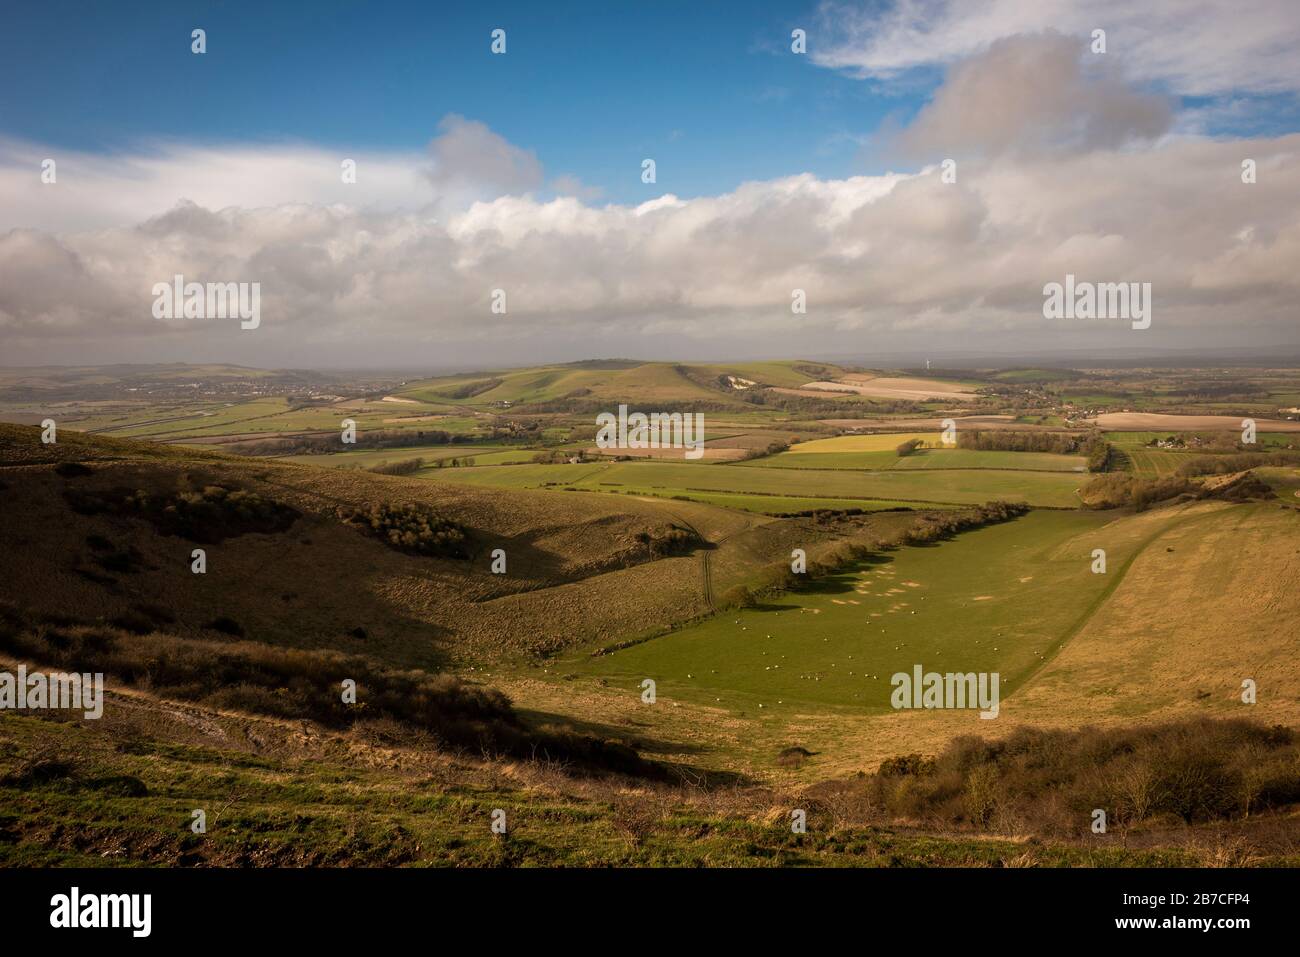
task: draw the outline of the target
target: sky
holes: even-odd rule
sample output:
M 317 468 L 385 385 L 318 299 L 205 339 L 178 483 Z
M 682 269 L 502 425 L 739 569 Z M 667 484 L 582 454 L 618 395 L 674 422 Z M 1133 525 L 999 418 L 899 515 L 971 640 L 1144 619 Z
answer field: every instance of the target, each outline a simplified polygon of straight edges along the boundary
M 1300 6 L 1289 0 L 1239 2 L 1013 0 L 693 3 L 59 3 L 13 5 L 0 38 L 0 360 L 4 365 L 171 360 L 288 366 L 497 365 L 610 356 L 698 360 L 889 353 L 1002 355 L 1197 349 L 1300 349 Z M 1084 281 L 1152 283 L 1152 324 L 1139 330 L 1122 318 L 1045 319 L 1043 286 L 1071 274 Z M 221 318 L 157 317 L 155 288 L 179 273 L 186 281 L 259 284 L 261 316 L 255 329 Z M 194 29 L 205 30 L 206 52 L 193 52 Z M 495 29 L 505 30 L 505 53 L 492 52 Z M 343 161 L 355 161 L 355 182 L 343 182 Z

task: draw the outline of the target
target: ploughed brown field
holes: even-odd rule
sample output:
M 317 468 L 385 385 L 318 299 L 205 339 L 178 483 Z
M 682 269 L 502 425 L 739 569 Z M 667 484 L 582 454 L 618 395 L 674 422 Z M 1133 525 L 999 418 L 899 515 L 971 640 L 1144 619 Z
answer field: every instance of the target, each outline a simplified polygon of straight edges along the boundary
M 1088 421 L 1106 431 L 1241 431 L 1244 416 L 1217 415 L 1177 415 L 1154 413 L 1121 412 L 1117 413 L 1104 413 Z M 1259 432 L 1300 432 L 1300 420 L 1267 419 L 1255 417 L 1254 421 Z

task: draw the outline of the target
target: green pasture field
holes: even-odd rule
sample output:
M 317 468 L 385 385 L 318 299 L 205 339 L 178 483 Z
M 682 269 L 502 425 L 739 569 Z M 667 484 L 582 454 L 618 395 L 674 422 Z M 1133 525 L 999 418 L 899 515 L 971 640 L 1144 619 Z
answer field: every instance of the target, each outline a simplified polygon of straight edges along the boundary
M 1075 508 L 1079 502 L 1075 491 L 1084 477 L 1070 473 L 977 469 L 963 470 L 819 471 L 662 462 L 619 462 L 584 465 L 519 465 L 430 470 L 420 474 L 433 480 L 510 488 L 528 488 L 547 484 L 572 485 L 589 490 L 656 489 L 666 494 L 700 492 L 752 493 L 804 497 L 821 497 L 960 504 L 978 504 L 997 499 L 1026 502 L 1041 507 Z
M 462 433 L 476 432 L 484 426 L 485 419 L 466 414 L 444 415 L 435 411 L 392 404 L 381 406 L 372 403 L 364 410 L 319 406 L 294 408 L 282 397 L 197 409 L 191 413 L 178 415 L 165 409 L 131 416 L 136 421 L 112 422 L 97 427 L 93 421 L 77 422 L 78 429 L 105 428 L 110 436 L 161 439 L 174 439 L 257 433 L 329 431 L 339 429 L 344 418 L 354 419 L 359 430 L 437 430 Z
M 450 456 L 431 456 L 444 462 L 452 458 L 459 458 L 463 460 L 467 456 L 473 460 L 475 466 L 499 465 L 531 463 L 540 450 L 534 449 L 505 449 L 493 451 L 480 452 L 470 449 Z
M 1180 465 L 1193 456 L 1189 453 L 1172 450 L 1133 448 L 1126 448 L 1122 450 L 1127 454 L 1134 473 L 1146 477 L 1161 477 L 1174 474 Z
M 262 424 L 270 417 L 283 415 L 289 407 L 284 398 L 271 398 L 197 409 L 190 415 L 179 415 L 163 410 L 161 415 L 153 412 L 139 414 L 135 423 L 108 427 L 110 436 L 143 438 L 217 431 L 261 431 L 270 429 Z
M 143 403 L 102 403 L 106 408 L 98 409 L 91 403 L 77 404 L 75 412 L 61 414 L 58 408 L 52 409 L 54 418 L 68 427 L 81 431 L 99 431 L 111 435 L 127 435 L 129 430 L 157 420 L 171 419 L 181 423 L 194 420 L 206 420 L 211 417 L 203 413 L 219 414 L 227 407 L 227 403 L 217 402 L 161 403 L 155 404 Z
M 529 461 L 536 452 L 532 450 L 507 449 L 501 446 L 454 446 L 436 445 L 395 448 L 353 450 L 326 454 L 282 456 L 279 460 L 293 463 L 335 468 L 369 468 L 386 463 L 390 464 L 420 458 L 429 463 L 438 460 L 471 457 L 479 464 L 491 464 L 488 457 L 506 454 L 518 454 L 524 456 L 513 461 Z
M 1280 502 L 1300 506 L 1300 469 L 1279 467 L 1261 467 L 1254 470 L 1255 474 L 1262 480 L 1269 484 L 1277 495 Z
M 988 451 L 972 449 L 953 448 L 949 449 L 921 449 L 908 456 L 900 458 L 895 468 L 904 469 L 995 469 L 1070 472 L 1086 472 L 1086 459 L 1080 456 L 1033 452 Z
M 1067 381 L 1079 378 L 1079 374 L 1071 370 L 1039 369 L 1032 368 L 1028 369 L 1014 369 L 997 373 L 992 377 L 1001 382 L 1021 383 L 1032 382 L 1046 383 L 1050 382 Z
M 919 450 L 908 456 L 900 456 L 894 451 L 853 451 L 796 454 L 792 451 L 737 464 L 753 467 L 803 469 L 849 469 L 872 470 L 901 469 L 990 469 L 1077 472 L 1086 471 L 1086 459 L 1082 457 L 1047 453 L 991 451 L 954 448 L 930 448 Z
M 789 451 L 736 464 L 744 467 L 752 467 L 807 470 L 828 469 L 882 470 L 894 467 L 899 461 L 898 455 L 893 450 L 887 451 L 832 452 L 797 454 Z
M 640 489 L 624 487 L 616 490 L 626 494 L 673 499 L 683 498 L 695 502 L 767 515 L 783 515 L 817 509 L 839 510 L 856 508 L 865 511 L 879 511 L 901 508 L 920 508 L 919 503 L 868 499 L 804 497 L 773 495 L 715 492 L 667 492 L 661 489 Z M 948 505 L 933 506 L 926 504 L 925 508 L 953 508 Z M 603 490 L 613 492 L 614 488 Z
M 660 701 L 678 699 L 724 707 L 757 716 L 783 719 L 813 707 L 837 707 L 874 714 L 890 710 L 891 675 L 920 663 L 926 671 L 999 672 L 1004 700 L 1096 609 L 1117 578 L 1090 573 L 1091 549 L 1105 547 L 1116 572 L 1136 546 L 1110 524 L 1113 518 L 1090 512 L 1033 512 L 1016 520 L 971 531 L 934 546 L 906 547 L 781 597 L 760 608 L 720 614 L 696 625 L 598 657 L 577 656 L 562 667 L 634 690 L 645 677 L 655 679 Z
M 583 464 L 527 464 L 496 466 L 492 465 L 422 470 L 418 475 L 428 480 L 497 488 L 535 488 L 547 485 L 575 485 L 612 467 L 609 463 L 596 462 Z

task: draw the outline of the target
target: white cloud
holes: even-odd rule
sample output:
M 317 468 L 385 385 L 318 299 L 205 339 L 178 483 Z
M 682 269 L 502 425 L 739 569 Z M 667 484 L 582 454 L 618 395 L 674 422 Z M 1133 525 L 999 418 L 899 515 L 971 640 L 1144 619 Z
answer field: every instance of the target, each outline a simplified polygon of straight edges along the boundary
M 994 155 L 1009 151 L 1024 153 L 1069 149 L 1117 148 L 1133 141 L 1154 139 L 1169 130 L 1174 116 L 1170 103 L 1162 96 L 1138 92 L 1125 85 L 1107 61 L 1085 56 L 1089 64 L 1079 58 L 1084 45 L 1076 39 L 1049 32 L 999 39 L 980 55 L 952 66 L 946 81 L 907 129 L 898 136 L 896 145 L 907 155 L 931 158 L 969 154 Z
M 434 164 L 428 175 L 441 194 L 459 197 L 529 192 L 538 188 L 543 182 L 542 166 L 533 152 L 516 147 L 481 123 L 452 113 L 439 123 L 440 135 L 429 145 Z
M 174 143 L 155 144 L 131 154 L 101 155 L 0 139 L 0 229 L 23 227 L 57 231 L 105 227 L 135 221 L 166 210 L 182 198 L 211 210 L 232 206 L 252 208 L 290 203 L 339 204 L 390 209 L 432 202 L 438 197 L 424 172 L 428 161 L 418 154 L 380 154 L 325 150 L 315 146 L 190 146 Z M 57 179 L 52 185 L 41 182 L 41 165 L 44 158 L 55 159 Z M 346 158 L 357 161 L 357 183 L 344 184 L 341 165 Z
M 443 130 L 458 146 L 432 150 L 450 192 L 438 193 L 424 157 L 372 156 L 359 167 L 368 192 L 342 193 L 368 202 L 344 201 L 315 163 L 334 173 L 337 158 L 324 151 L 294 147 L 248 149 L 154 152 L 138 157 L 78 157 L 75 174 L 43 187 L 31 166 L 0 165 L 0 209 L 13 218 L 0 233 L 0 335 L 8 362 L 49 363 L 113 359 L 222 359 L 266 365 L 405 363 L 458 360 L 498 363 L 568 355 L 806 354 L 813 351 L 862 352 L 904 343 L 1001 349 L 1296 342 L 1295 304 L 1300 285 L 1300 135 L 1230 142 L 1168 135 L 1152 142 L 1094 136 L 1089 150 L 1006 151 L 960 162 L 957 184 L 942 183 L 938 170 L 827 180 L 807 174 L 743 184 L 731 192 L 687 200 L 668 194 L 638 205 L 592 205 L 573 195 L 545 199 L 531 191 L 544 177 L 534 157 L 460 120 Z M 1155 296 L 1154 328 L 1139 339 L 1123 324 L 1052 325 L 1041 316 L 1042 286 L 1069 273 L 1094 281 L 1151 281 Z M 154 320 L 150 288 L 180 272 L 192 281 L 261 282 L 263 323 L 252 333 L 220 320 Z M 196 157 L 202 170 L 245 169 L 207 182 L 209 201 L 174 201 L 194 185 Z M 269 201 L 255 168 L 283 185 L 291 200 Z M 499 159 L 474 181 L 474 143 Z M 507 290 L 509 315 L 492 316 L 488 298 L 496 287 Z M 790 315 L 794 288 L 807 290 L 808 315 Z M 1258 184 L 1240 183 L 1241 160 L 1258 161 Z M 1014 129 L 988 141 L 997 146 L 1024 140 Z M 484 197 L 452 205 L 449 193 Z M 71 186 L 82 203 L 61 196 Z
M 1106 30 L 1108 55 L 1117 59 L 1130 79 L 1159 85 L 1178 95 L 1276 94 L 1300 91 L 1300 6 L 1292 0 L 1087 0 L 896 0 L 883 4 L 858 5 L 829 0 L 820 6 L 815 30 L 810 32 L 810 54 L 817 63 L 865 77 L 891 79 L 916 68 L 950 64 L 980 53 L 1001 38 L 1052 30 L 1086 39 L 1097 28 Z

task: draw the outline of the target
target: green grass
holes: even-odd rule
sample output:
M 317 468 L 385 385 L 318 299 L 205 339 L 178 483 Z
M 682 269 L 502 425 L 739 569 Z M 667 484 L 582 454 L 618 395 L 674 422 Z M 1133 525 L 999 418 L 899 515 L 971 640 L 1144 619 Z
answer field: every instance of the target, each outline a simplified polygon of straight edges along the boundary
M 111 434 L 116 437 L 133 437 L 142 438 L 178 434 L 196 434 L 227 431 L 261 431 L 268 417 L 281 416 L 290 408 L 284 398 L 272 398 L 198 410 L 194 414 L 175 417 L 171 414 L 158 415 L 142 414 L 138 423 L 112 428 Z
M 1049 866 L 1118 865 L 1174 866 L 1198 863 L 1192 853 L 1173 849 L 1135 850 L 1044 841 L 1032 845 L 982 834 L 940 836 L 887 825 L 842 825 L 823 809 L 810 806 L 807 834 L 792 834 L 781 798 L 742 798 L 719 810 L 670 791 L 662 801 L 608 790 L 595 798 L 535 787 L 490 774 L 403 771 L 392 761 L 360 761 L 332 754 L 318 759 L 251 755 L 231 749 L 136 740 L 122 742 L 69 723 L 5 714 L 0 715 L 0 746 L 9 760 L 2 769 L 55 752 L 77 762 L 75 776 L 26 787 L 0 786 L 0 801 L 10 838 L 0 843 L 0 866 L 119 868 L 147 863 L 157 866 L 517 866 L 844 867 L 931 866 L 1002 866 L 1013 861 Z M 84 785 L 96 775 L 131 776 L 148 790 L 142 796 L 126 797 Z M 510 838 L 495 838 L 489 826 L 494 809 L 506 811 Z M 208 833 L 196 836 L 187 828 L 195 807 L 208 811 Z
M 1190 453 L 1169 450 L 1134 448 L 1124 449 L 1132 465 L 1132 471 L 1140 476 L 1157 477 L 1172 475 L 1180 465 L 1192 457 Z
M 1111 519 L 1088 512 L 1034 512 L 1015 521 L 972 531 L 935 546 L 905 548 L 782 597 L 761 609 L 722 613 L 695 626 L 600 657 L 575 658 L 563 667 L 635 690 L 645 677 L 656 680 L 660 697 L 716 705 L 753 715 L 760 703 L 765 717 L 786 718 L 812 707 L 836 707 L 876 713 L 889 711 L 890 676 L 921 663 L 927 671 L 1000 672 L 1003 697 L 1014 691 L 1111 585 L 1111 577 L 1090 573 L 1091 549 L 1106 546 L 1117 566 L 1133 546 L 1117 544 L 1103 527 Z
M 892 449 L 885 451 L 797 452 L 793 451 L 740 463 L 748 467 L 800 469 L 846 469 L 869 470 L 904 469 L 989 469 L 1076 472 L 1086 471 L 1086 461 L 1082 456 L 1059 455 L 1048 453 L 989 451 L 953 448 L 928 448 L 919 450 L 908 456 L 900 456 Z
M 895 467 L 902 469 L 996 469 L 1067 472 L 1086 472 L 1086 460 L 1083 456 L 1063 455 L 1049 453 L 994 451 L 955 448 L 951 449 L 922 449 L 900 459 Z
M 1280 501 L 1300 506 L 1300 469 L 1294 468 L 1270 467 L 1262 467 L 1254 470 L 1256 475 L 1272 487 Z
M 484 406 L 495 402 L 508 401 L 514 404 L 556 400 L 583 389 L 587 398 L 635 399 L 649 403 L 659 400 L 685 401 L 693 399 L 726 400 L 725 393 L 708 389 L 680 373 L 675 365 L 668 363 L 647 363 L 625 368 L 599 368 L 564 366 L 545 367 L 480 375 L 428 380 L 412 384 L 399 393 L 402 397 L 470 406 Z M 446 395 L 448 391 L 469 384 L 487 383 L 499 379 L 500 383 L 475 395 L 457 399 Z
M 1014 369 L 997 373 L 992 377 L 998 381 L 1015 383 L 1036 382 L 1050 382 L 1067 381 L 1079 378 L 1078 373 L 1071 370 L 1047 369 L 1027 368 L 1029 369 Z
M 979 504 L 996 499 L 1024 501 L 1037 506 L 1070 508 L 1079 504 L 1075 491 L 1082 477 L 1071 473 L 1011 471 L 992 469 L 949 470 L 895 470 L 879 472 L 819 471 L 662 462 L 618 462 L 587 465 L 522 465 L 427 471 L 422 475 L 435 480 L 503 488 L 529 488 L 548 484 L 571 485 L 590 490 L 654 489 L 664 493 L 716 492 L 959 504 Z
M 879 511 L 898 508 L 918 508 L 917 503 L 867 499 L 806 497 L 712 492 L 678 492 L 670 494 L 654 489 L 635 489 L 621 488 L 623 493 L 675 499 L 685 498 L 691 501 L 767 515 L 781 515 L 818 509 L 861 509 L 865 511 Z M 956 506 L 933 506 L 943 508 L 950 508 Z
M 428 462 L 445 459 L 471 457 L 479 464 L 491 464 L 489 457 L 503 455 L 524 455 L 518 461 L 529 461 L 535 452 L 524 450 L 507 450 L 500 446 L 454 446 L 438 445 L 359 450 L 317 455 L 295 455 L 282 457 L 279 461 L 333 468 L 369 468 L 385 463 L 392 463 L 420 458 Z
M 838 469 L 881 470 L 894 467 L 899 461 L 898 455 L 891 451 L 856 451 L 813 453 L 797 453 L 787 452 L 739 463 L 746 467 L 801 469 Z

